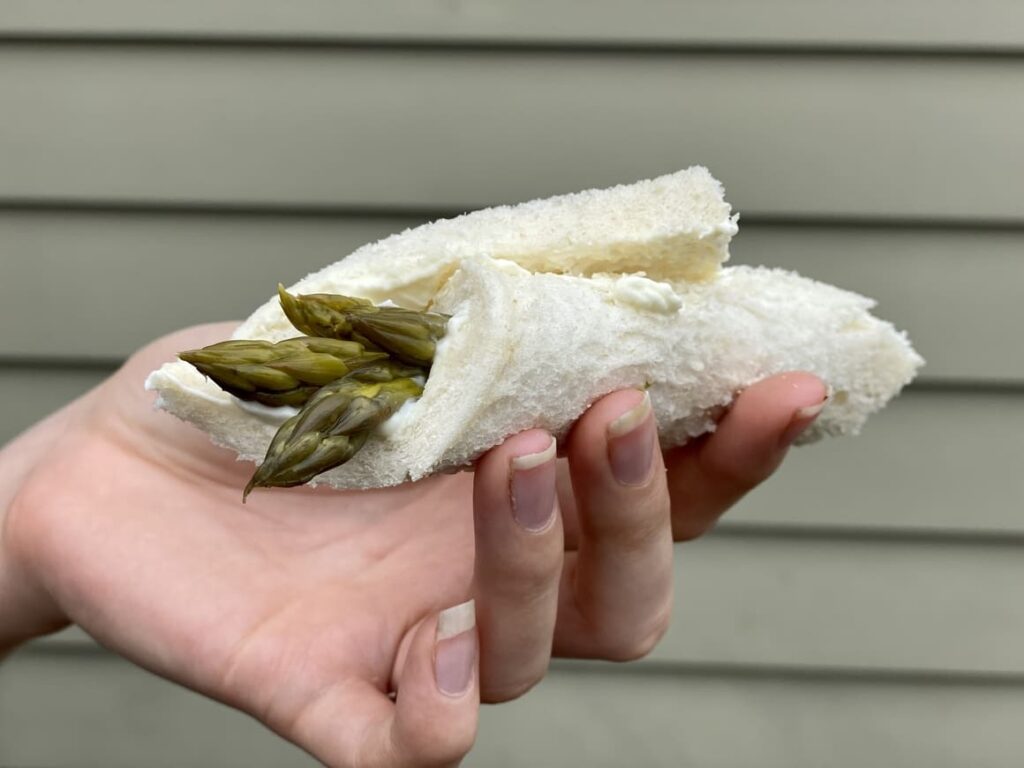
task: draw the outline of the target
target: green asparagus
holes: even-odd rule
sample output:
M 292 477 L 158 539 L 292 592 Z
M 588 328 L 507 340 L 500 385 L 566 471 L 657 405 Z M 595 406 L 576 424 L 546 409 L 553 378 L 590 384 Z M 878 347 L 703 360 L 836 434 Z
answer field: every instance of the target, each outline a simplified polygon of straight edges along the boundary
M 339 339 L 349 339 L 352 329 L 348 315 L 357 308 L 370 309 L 375 306 L 368 300 L 332 294 L 293 295 L 288 293 L 282 284 L 278 284 L 278 292 L 281 306 L 289 321 L 300 331 L 310 336 Z
M 404 402 L 423 393 L 418 369 L 389 362 L 363 368 L 321 388 L 306 404 L 302 410 L 283 424 L 271 442 L 265 458 L 244 490 L 243 501 L 255 487 L 289 487 L 304 484 L 320 474 L 344 463 L 353 457 L 373 430 L 395 413 Z
M 291 295 L 279 284 L 280 304 L 290 322 L 305 336 L 280 341 L 234 340 L 180 353 L 179 357 L 213 380 L 220 388 L 241 399 L 273 406 L 294 406 L 302 409 L 282 425 L 274 437 L 261 464 L 245 488 L 243 501 L 255 487 L 289 487 L 307 483 L 318 475 L 344 463 L 356 455 L 372 432 L 410 399 L 420 395 L 439 340 L 444 335 L 449 316 L 395 307 L 378 307 L 366 299 L 330 294 Z
M 337 380 L 355 370 L 387 359 L 387 353 L 370 351 L 357 342 L 325 338 L 299 337 L 275 343 L 266 341 L 234 340 L 180 353 L 179 357 L 213 380 L 219 387 L 242 400 L 254 401 L 270 406 L 302 406 L 324 385 Z
M 364 299 L 328 294 L 292 295 L 279 285 L 279 295 L 282 308 L 289 320 L 298 330 L 309 335 L 340 339 L 356 339 L 371 349 L 382 349 L 404 363 L 428 367 L 432 363 L 437 342 L 444 334 L 449 317 L 443 314 L 417 311 L 398 307 L 378 307 Z

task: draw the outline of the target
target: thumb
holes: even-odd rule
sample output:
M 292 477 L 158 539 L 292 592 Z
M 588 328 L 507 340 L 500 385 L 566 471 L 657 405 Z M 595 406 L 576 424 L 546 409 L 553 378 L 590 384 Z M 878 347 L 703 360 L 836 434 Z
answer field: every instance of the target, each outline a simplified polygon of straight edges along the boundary
M 372 740 L 379 743 L 386 758 L 374 764 L 440 766 L 457 765 L 473 746 L 476 735 L 480 696 L 478 682 L 478 637 L 475 618 L 475 603 L 471 600 L 440 612 L 438 616 L 424 620 L 415 628 L 404 663 L 395 682 L 397 690 L 391 722 L 379 722 L 377 738 Z
M 436 767 L 457 765 L 473 745 L 476 736 L 479 702 L 478 669 L 478 641 L 475 620 L 475 604 L 471 600 L 423 620 L 410 630 L 408 650 L 402 667 L 395 680 L 397 691 L 393 702 L 377 687 L 367 682 L 339 687 L 320 698 L 307 714 L 293 735 L 297 742 L 329 766 L 413 766 Z

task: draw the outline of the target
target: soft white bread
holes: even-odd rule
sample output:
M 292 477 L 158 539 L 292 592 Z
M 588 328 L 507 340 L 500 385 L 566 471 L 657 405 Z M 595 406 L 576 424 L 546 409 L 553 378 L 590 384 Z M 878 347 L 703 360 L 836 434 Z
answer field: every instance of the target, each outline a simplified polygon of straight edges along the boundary
M 510 434 L 539 425 L 560 436 L 598 396 L 622 387 L 648 388 L 664 446 L 677 445 L 714 427 L 714 419 L 741 388 L 769 375 L 788 370 L 814 371 L 833 388 L 833 396 L 804 441 L 826 434 L 853 433 L 908 382 L 922 362 L 903 334 L 869 314 L 872 300 L 779 270 L 720 267 L 736 225 L 718 183 L 701 167 L 633 185 L 482 211 L 411 230 L 359 249 L 348 258 L 294 285 L 292 291 L 344 293 L 452 314 L 421 399 L 403 408 L 349 463 L 317 479 L 337 487 L 364 488 L 392 485 L 466 464 Z M 282 416 L 245 409 L 186 363 L 165 364 L 146 384 L 160 393 L 158 405 L 206 430 L 214 441 L 236 451 L 242 459 L 261 460 Z M 296 334 L 273 299 L 237 329 L 236 338 L 283 338 Z
M 722 185 L 703 167 L 696 167 L 657 178 L 601 190 L 590 190 L 509 206 L 484 209 L 447 220 L 439 220 L 361 247 L 345 259 L 305 278 L 290 289 L 300 293 L 347 293 L 380 302 L 390 300 L 405 307 L 423 309 L 463 260 L 482 256 L 513 261 L 532 271 L 589 275 L 602 272 L 626 274 L 641 271 L 656 279 L 692 282 L 711 278 L 728 256 L 728 244 L 739 228 L 723 195 Z M 275 338 L 294 335 L 274 297 L 247 320 L 237 333 L 253 338 Z

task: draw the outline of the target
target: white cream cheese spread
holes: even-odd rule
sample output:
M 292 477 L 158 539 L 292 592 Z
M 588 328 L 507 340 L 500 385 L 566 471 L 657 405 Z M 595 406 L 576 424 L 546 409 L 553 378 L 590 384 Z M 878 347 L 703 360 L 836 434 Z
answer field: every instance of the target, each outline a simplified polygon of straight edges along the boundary
M 652 280 L 640 274 L 617 275 L 603 274 L 593 278 L 613 302 L 642 311 L 663 314 L 673 314 L 681 308 L 682 302 L 680 297 L 669 283 Z
M 232 397 L 233 402 L 241 409 L 265 422 L 276 425 L 283 424 L 285 421 L 298 413 L 299 409 L 292 406 L 287 406 L 271 407 L 257 402 L 245 401 Z
M 415 418 L 416 406 L 419 402 L 419 398 L 413 398 L 403 403 L 399 410 L 384 422 L 377 428 L 377 432 L 386 439 L 392 439 L 401 432 L 403 428 Z

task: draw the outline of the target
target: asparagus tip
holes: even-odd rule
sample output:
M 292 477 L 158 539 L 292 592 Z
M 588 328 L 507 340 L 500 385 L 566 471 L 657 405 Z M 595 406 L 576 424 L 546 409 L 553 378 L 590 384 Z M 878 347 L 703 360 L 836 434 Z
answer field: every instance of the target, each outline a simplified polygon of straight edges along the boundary
M 253 477 L 249 481 L 245 487 L 243 491 L 242 500 L 243 504 L 245 504 L 249 495 L 257 486 L 257 474 L 259 473 L 254 473 Z

